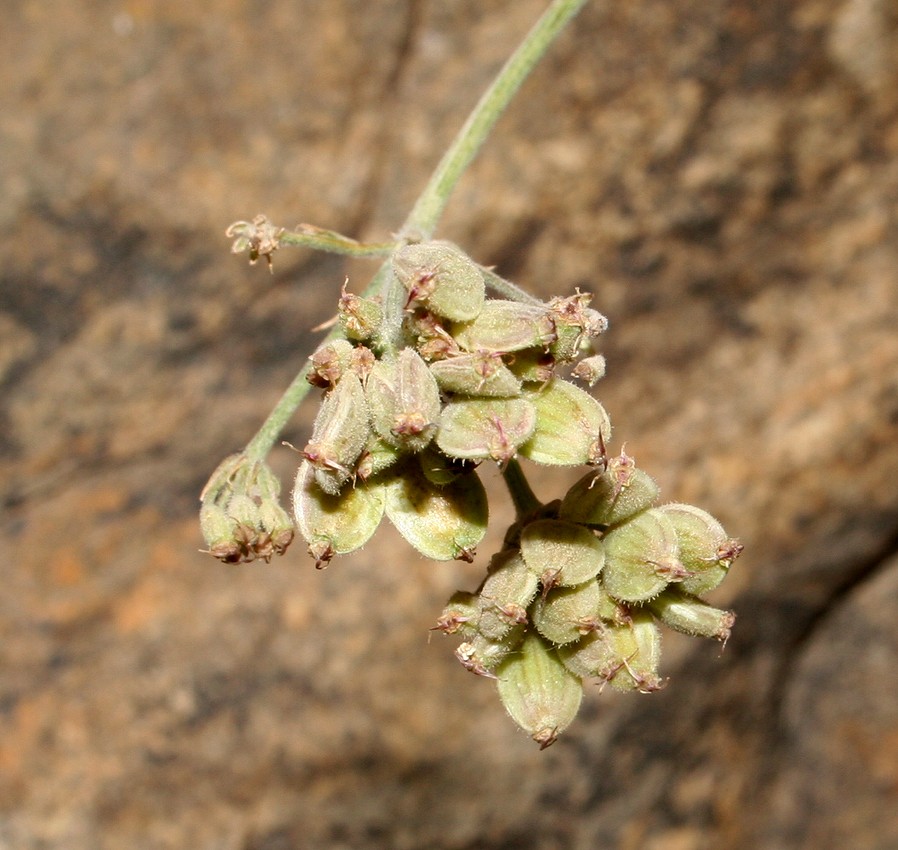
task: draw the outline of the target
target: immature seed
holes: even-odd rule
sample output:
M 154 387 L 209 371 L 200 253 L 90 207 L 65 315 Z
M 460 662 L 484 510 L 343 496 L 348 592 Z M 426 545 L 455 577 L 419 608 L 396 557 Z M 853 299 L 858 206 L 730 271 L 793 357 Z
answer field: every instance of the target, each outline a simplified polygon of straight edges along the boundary
M 678 547 L 675 529 L 669 519 L 657 509 L 651 509 L 637 515 L 623 524 L 609 531 L 603 539 L 606 557 L 602 577 L 603 585 L 611 596 L 624 602 L 640 602 L 656 597 L 671 581 L 682 581 L 688 574 L 678 559 Z
M 507 656 L 496 669 L 497 686 L 500 699 L 513 720 L 539 744 L 541 750 L 551 745 L 576 716 L 582 697 L 582 684 L 579 678 L 568 670 L 561 661 L 556 650 L 550 646 L 537 633 L 529 632 L 518 651 Z
M 555 378 L 543 388 L 535 390 L 524 389 L 523 398 L 530 400 L 536 409 L 536 427 L 531 437 L 520 449 L 522 455 L 535 462 L 552 465 L 574 465 L 604 463 L 605 447 L 611 436 L 611 422 L 600 402 L 572 383 Z
M 324 566 L 334 555 L 348 553 L 361 547 L 368 541 L 377 529 L 385 510 L 386 494 L 383 484 L 374 482 L 346 488 L 337 496 L 324 492 L 317 484 L 314 468 L 309 461 L 304 461 L 299 468 L 293 494 L 294 517 L 300 533 L 309 545 L 309 552 L 316 560 L 316 566 Z
M 353 474 L 355 464 L 366 444 L 370 432 L 368 408 L 360 379 L 353 372 L 347 372 L 325 397 L 315 422 L 312 437 L 302 453 L 314 468 L 316 481 L 327 494 L 336 495 Z
M 406 540 L 423 555 L 434 560 L 471 560 L 475 548 L 485 535 L 488 519 L 488 505 L 485 491 L 477 474 L 473 472 L 442 486 L 433 484 L 423 473 L 417 459 L 410 459 L 407 463 L 400 465 L 386 482 L 386 513 L 388 518 Z
M 463 321 L 474 319 L 481 311 L 485 295 L 485 285 L 483 275 L 477 265 L 455 245 L 442 241 L 430 241 L 414 244 L 405 245 L 393 254 L 392 263 L 394 274 L 407 290 L 409 304 L 419 302 L 432 312 L 447 319 Z

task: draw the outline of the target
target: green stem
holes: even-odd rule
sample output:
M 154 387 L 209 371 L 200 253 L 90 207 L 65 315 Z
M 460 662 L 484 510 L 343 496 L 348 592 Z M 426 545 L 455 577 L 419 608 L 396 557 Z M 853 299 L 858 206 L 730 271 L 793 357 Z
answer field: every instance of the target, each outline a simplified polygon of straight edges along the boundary
M 456 184 L 519 88 L 563 28 L 579 11 L 587 0 L 554 0 L 503 67 L 488 90 L 483 95 L 441 160 L 407 219 L 401 232 L 406 235 L 423 239 L 431 237 Z
M 502 475 L 511 496 L 518 518 L 524 517 L 537 511 L 542 505 L 532 490 L 521 466 L 517 459 L 511 459 L 503 468 Z
M 456 184 L 519 88 L 563 28 L 585 4 L 586 0 L 554 0 L 500 71 L 490 87 L 481 98 L 444 155 L 406 220 L 401 231 L 405 238 L 430 238 Z M 310 390 L 304 367 L 291 383 L 246 448 L 245 453 L 251 460 L 263 460 L 271 450 L 284 427 Z M 293 236 L 285 232 L 280 238 L 284 244 L 290 244 L 294 238 L 301 244 L 309 245 L 312 239 L 320 240 L 324 248 L 351 254 L 378 255 L 387 245 L 365 246 L 328 231 L 310 228 Z M 389 299 L 391 293 L 382 291 L 393 281 L 388 260 L 380 268 L 365 291 L 367 297 L 382 293 Z M 518 474 L 535 506 L 539 505 L 518 466 Z M 324 341 L 342 337 L 342 329 L 336 326 Z
M 515 284 L 498 275 L 489 268 L 480 265 L 480 269 L 485 279 L 486 286 L 498 294 L 509 300 L 535 305 L 542 303 L 539 299 L 531 295 Z
M 389 256 L 397 247 L 396 242 L 376 243 L 362 243 L 336 232 L 306 224 L 302 224 L 294 231 L 286 231 L 279 236 L 278 241 L 279 246 L 296 246 L 354 257 L 378 257 Z
M 310 390 L 311 386 L 306 379 L 307 367 L 304 367 L 294 378 L 260 428 L 244 450 L 245 455 L 252 461 L 261 461 L 266 458 L 287 423 Z

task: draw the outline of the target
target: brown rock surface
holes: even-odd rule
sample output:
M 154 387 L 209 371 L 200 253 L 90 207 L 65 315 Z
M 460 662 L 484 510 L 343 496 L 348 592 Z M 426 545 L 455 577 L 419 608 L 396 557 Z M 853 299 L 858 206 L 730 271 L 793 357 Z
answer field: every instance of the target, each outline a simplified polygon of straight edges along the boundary
M 892 848 L 898 845 L 898 560 L 898 18 L 886 0 L 590 3 L 525 87 L 456 194 L 440 234 L 543 296 L 589 288 L 612 323 L 604 344 L 610 374 L 597 389 L 630 453 L 659 479 L 666 497 L 707 506 L 747 548 L 716 600 L 740 614 L 725 653 L 709 642 L 667 640 L 668 688 L 652 697 L 588 694 L 580 719 L 543 754 L 506 719 L 489 682 L 469 677 L 428 629 L 452 589 L 473 586 L 483 565 L 427 564 L 384 531 L 359 555 L 317 573 L 298 545 L 275 563 L 228 569 L 197 553 L 196 494 L 220 458 L 245 443 L 311 349 L 310 327 L 328 316 L 345 273 L 360 287 L 370 267 L 299 252 L 277 254 L 273 277 L 228 255 L 224 226 L 262 210 L 284 225 L 307 221 L 370 239 L 396 228 L 469 107 L 545 4 L 521 2 L 159 2 L 90 0 L 81 4 L 9 3 L 0 32 L 0 242 L 4 259 L 0 289 L 0 494 L 6 555 L 0 633 L 0 849 L 13 850 L 376 848 L 664 848 Z M 285 436 L 301 442 L 312 418 L 307 408 Z M 287 481 L 296 459 L 279 448 L 274 462 Z

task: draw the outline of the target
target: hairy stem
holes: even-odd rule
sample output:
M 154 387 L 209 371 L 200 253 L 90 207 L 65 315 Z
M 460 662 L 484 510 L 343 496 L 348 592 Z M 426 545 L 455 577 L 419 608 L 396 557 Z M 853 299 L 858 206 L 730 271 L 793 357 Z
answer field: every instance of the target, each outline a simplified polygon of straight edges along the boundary
M 587 0 L 554 0 L 503 67 L 490 87 L 483 95 L 441 160 L 403 226 L 402 233 L 408 236 L 425 239 L 431 237 L 444 210 L 453 189 L 519 88 L 563 28 L 579 11 Z
M 484 276 L 486 286 L 498 294 L 509 300 L 536 305 L 542 303 L 539 299 L 531 295 L 515 284 L 498 275 L 489 268 L 480 266 L 481 271 Z
M 285 231 L 278 238 L 278 245 L 303 247 L 354 257 L 378 257 L 389 256 L 396 247 L 396 242 L 374 243 L 362 243 L 333 231 L 302 223 L 295 231 Z
M 249 459 L 255 461 L 264 460 L 270 452 L 276 441 L 289 420 L 312 387 L 306 379 L 308 367 L 304 367 L 294 378 L 251 441 L 246 446 L 244 452 Z

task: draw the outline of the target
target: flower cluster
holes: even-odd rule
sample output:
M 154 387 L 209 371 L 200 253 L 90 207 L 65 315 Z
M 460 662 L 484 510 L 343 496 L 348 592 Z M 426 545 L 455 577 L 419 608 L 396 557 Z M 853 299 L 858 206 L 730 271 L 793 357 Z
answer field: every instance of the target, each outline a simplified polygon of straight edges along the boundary
M 436 560 L 470 560 L 488 525 L 487 499 L 476 466 L 487 459 L 505 465 L 518 455 L 543 463 L 569 465 L 602 463 L 611 425 L 605 410 L 586 391 L 555 375 L 557 365 L 575 362 L 606 327 L 605 318 L 588 306 L 590 297 L 581 293 L 544 304 L 486 298 L 484 271 L 455 246 L 441 241 L 402 246 L 392 257 L 393 273 L 405 292 L 397 341 L 385 346 L 380 340 L 385 311 L 381 302 L 342 292 L 338 311 L 346 338 L 322 345 L 311 358 L 309 380 L 326 391 L 295 484 L 294 505 L 296 524 L 319 565 L 362 546 L 374 533 L 384 514 L 419 553 Z
M 577 714 L 582 693 L 582 678 L 597 678 L 620 690 L 657 691 L 663 684 L 659 674 L 660 648 L 659 622 L 685 634 L 728 639 L 734 613 L 717 609 L 698 598 L 720 584 L 741 548 L 707 512 L 689 505 L 671 504 L 654 507 L 659 494 L 656 483 L 623 452 L 600 473 L 589 472 L 569 489 L 563 498 L 518 521 L 508 532 L 503 550 L 492 559 L 485 579 L 476 593 L 455 593 L 435 628 L 464 638 L 455 655 L 469 671 L 497 679 L 499 696 L 512 718 L 542 746 L 549 746 Z
M 230 564 L 282 555 L 298 528 L 319 568 L 367 543 L 385 515 L 409 544 L 429 559 L 471 561 L 488 528 L 488 499 L 477 470 L 486 461 L 499 465 L 516 509 L 516 517 L 477 592 L 454 594 L 435 628 L 463 639 L 455 655 L 469 671 L 496 680 L 500 699 L 514 720 L 544 749 L 577 715 L 585 679 L 596 678 L 619 689 L 651 692 L 661 687 L 659 623 L 690 635 L 727 639 L 735 615 L 712 607 L 701 598 L 723 580 L 742 547 L 706 512 L 685 504 L 658 505 L 658 486 L 624 453 L 608 459 L 611 423 L 602 405 L 574 380 L 593 386 L 605 373 L 605 361 L 592 344 L 608 325 L 585 292 L 540 302 L 447 242 L 430 240 L 454 186 L 517 89 L 584 0 L 552 0 L 459 131 L 396 236 L 387 242 L 365 243 L 306 223 L 291 231 L 274 225 L 263 214 L 227 229 L 235 253 L 247 252 L 251 265 L 290 245 L 352 256 L 388 258 L 361 297 L 343 289 L 338 304 L 338 326 L 310 358 L 307 381 L 294 380 L 244 451 L 224 461 L 202 494 L 201 524 L 211 555 Z M 311 385 L 324 395 L 295 480 L 292 520 L 278 505 L 278 483 L 263 460 Z M 528 485 L 520 461 L 590 469 L 561 499 L 541 504 Z
M 284 511 L 279 502 L 280 482 L 268 466 L 260 461 L 250 461 L 242 452 L 227 457 L 215 471 L 201 494 L 200 524 L 211 555 L 225 563 L 248 563 L 259 559 L 269 562 L 274 555 L 282 555 L 294 539 L 294 526 L 288 514 Z
M 482 267 L 449 242 L 429 241 L 399 244 L 391 254 L 384 297 L 361 297 L 343 289 L 338 302 L 339 337 L 322 344 L 311 357 L 306 380 L 324 392 L 311 437 L 303 449 L 293 494 L 294 522 L 319 567 L 366 544 L 386 516 L 408 543 L 429 559 L 471 561 L 488 525 L 488 500 L 478 470 L 488 460 L 501 467 L 519 513 L 477 592 L 454 594 L 435 628 L 463 639 L 455 654 L 467 670 L 496 680 L 500 699 L 514 720 L 545 748 L 577 715 L 585 679 L 596 678 L 618 689 L 651 692 L 661 687 L 659 623 L 687 634 L 727 640 L 735 616 L 701 600 L 722 581 L 742 547 L 704 510 L 681 504 L 658 505 L 658 485 L 624 453 L 608 459 L 611 422 L 602 404 L 569 377 L 592 386 L 605 372 L 604 358 L 594 352 L 593 341 L 608 325 L 585 292 L 540 303 Z M 283 552 L 293 536 L 293 525 L 277 503 L 277 481 L 265 465 L 238 454 L 221 466 L 203 495 L 203 528 L 212 554 L 226 562 L 250 561 Z M 541 505 L 525 482 L 518 458 L 541 464 L 590 468 L 561 498 Z M 259 255 L 270 255 L 260 238 L 247 243 Z M 487 285 L 506 297 L 486 297 Z

